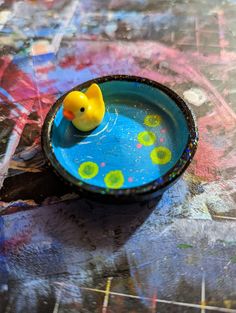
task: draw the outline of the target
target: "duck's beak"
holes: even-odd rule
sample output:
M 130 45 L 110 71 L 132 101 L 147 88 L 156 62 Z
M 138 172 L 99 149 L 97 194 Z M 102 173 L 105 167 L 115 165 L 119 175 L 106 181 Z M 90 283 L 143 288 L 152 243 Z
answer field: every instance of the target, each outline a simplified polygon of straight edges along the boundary
M 74 113 L 69 110 L 65 110 L 64 108 L 63 112 L 63 116 L 68 120 L 72 121 L 75 117 Z

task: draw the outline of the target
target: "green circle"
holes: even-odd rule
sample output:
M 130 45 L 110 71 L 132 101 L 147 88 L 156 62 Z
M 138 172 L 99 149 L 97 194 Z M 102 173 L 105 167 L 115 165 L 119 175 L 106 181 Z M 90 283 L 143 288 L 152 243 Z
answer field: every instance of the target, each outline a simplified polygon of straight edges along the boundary
M 81 164 L 78 170 L 79 175 L 83 178 L 86 179 L 90 179 L 94 177 L 98 174 L 99 170 L 99 168 L 97 164 L 93 162 L 88 161 Z
M 152 127 L 156 127 L 160 125 L 161 121 L 161 117 L 159 115 L 155 114 L 149 114 L 151 115 L 147 115 L 144 119 L 144 124 L 147 126 Z
M 163 146 L 162 146 L 154 148 L 151 152 L 150 155 L 153 163 L 156 164 L 163 165 L 168 163 L 171 159 L 172 155 L 171 151 L 167 148 Z
M 138 137 L 138 141 L 143 145 L 146 146 L 150 146 L 154 144 L 156 140 L 156 135 L 152 132 L 148 131 L 144 131 L 139 133 L 137 139 Z
M 104 181 L 107 187 L 113 189 L 118 189 L 122 187 L 124 183 L 124 177 L 122 171 L 118 170 L 114 170 L 116 171 L 111 171 L 105 175 Z

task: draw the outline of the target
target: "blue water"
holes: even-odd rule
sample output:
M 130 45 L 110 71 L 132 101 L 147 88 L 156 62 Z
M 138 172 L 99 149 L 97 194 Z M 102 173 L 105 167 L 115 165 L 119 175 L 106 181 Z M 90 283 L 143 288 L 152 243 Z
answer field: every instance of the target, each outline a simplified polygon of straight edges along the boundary
M 131 82 L 114 81 L 100 84 L 103 93 L 106 106 L 106 113 L 103 121 L 101 125 L 90 133 L 84 133 L 80 132 L 68 121 L 63 118 L 62 107 L 57 111 L 52 130 L 52 142 L 53 150 L 57 159 L 67 172 L 76 178 L 100 187 L 106 187 L 104 180 L 105 175 L 111 171 L 118 170 L 122 171 L 124 178 L 124 185 L 120 188 L 127 188 L 139 186 L 150 182 L 162 176 L 169 170 L 170 170 L 180 157 L 188 140 L 188 130 L 184 117 L 182 113 L 171 99 L 161 91 L 143 84 Z M 153 163 L 150 156 L 151 152 L 155 147 L 163 146 L 169 149 L 172 154 L 171 160 L 166 165 L 158 165 Z M 98 164 L 99 170 L 98 175 L 90 179 L 84 179 L 78 174 L 78 169 L 81 164 L 88 161 Z M 157 139 L 153 145 L 149 146 L 140 145 L 137 136 L 141 131 L 150 131 L 155 134 Z M 161 118 L 161 122 L 159 126 L 155 127 L 149 127 L 144 124 L 144 118 L 151 114 L 158 114 Z

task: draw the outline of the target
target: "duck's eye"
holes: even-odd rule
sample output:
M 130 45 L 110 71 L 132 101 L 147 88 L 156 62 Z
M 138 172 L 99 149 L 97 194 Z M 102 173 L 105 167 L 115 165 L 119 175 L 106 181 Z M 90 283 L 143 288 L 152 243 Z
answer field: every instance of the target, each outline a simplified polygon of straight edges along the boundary
M 80 112 L 84 112 L 85 110 L 85 108 L 83 106 L 80 110 Z

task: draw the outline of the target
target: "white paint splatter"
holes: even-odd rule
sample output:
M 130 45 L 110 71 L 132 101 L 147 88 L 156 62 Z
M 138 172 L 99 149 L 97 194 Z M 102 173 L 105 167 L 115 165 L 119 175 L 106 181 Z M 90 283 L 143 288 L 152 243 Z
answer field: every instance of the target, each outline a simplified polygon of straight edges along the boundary
M 187 90 L 183 93 L 184 97 L 189 103 L 194 105 L 196 106 L 200 106 L 206 102 L 207 102 L 207 96 L 204 90 L 197 88 L 192 88 L 188 90 Z
M 12 15 L 11 11 L 7 10 L 4 10 L 0 11 L 0 30 L 2 29 L 7 22 L 12 16 L 13 14 Z
M 110 37 L 113 37 L 114 36 L 117 29 L 118 28 L 116 23 L 112 23 L 108 24 L 105 28 L 105 30 L 106 34 Z

